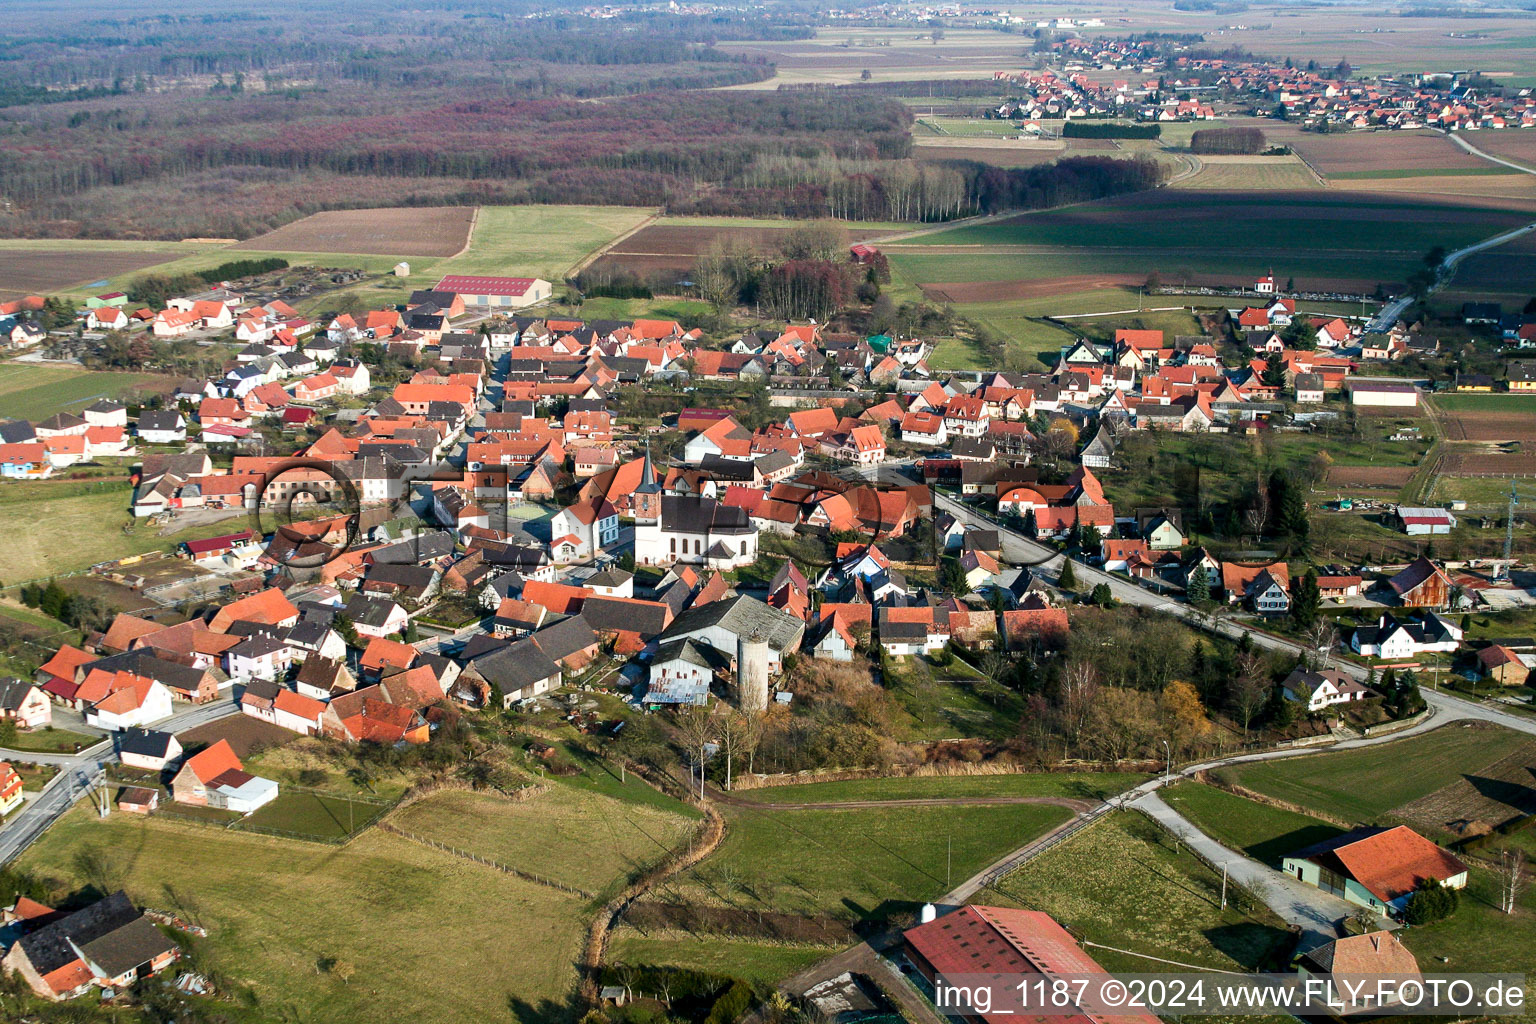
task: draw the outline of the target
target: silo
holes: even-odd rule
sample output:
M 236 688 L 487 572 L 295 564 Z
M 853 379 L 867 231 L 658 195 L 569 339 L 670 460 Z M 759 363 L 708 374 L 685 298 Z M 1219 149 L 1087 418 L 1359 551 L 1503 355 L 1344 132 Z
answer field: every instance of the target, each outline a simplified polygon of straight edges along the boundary
M 739 636 L 737 656 L 737 697 L 740 708 L 745 711 L 764 711 L 768 708 L 769 692 L 769 645 L 766 637 L 758 631 L 751 634 Z

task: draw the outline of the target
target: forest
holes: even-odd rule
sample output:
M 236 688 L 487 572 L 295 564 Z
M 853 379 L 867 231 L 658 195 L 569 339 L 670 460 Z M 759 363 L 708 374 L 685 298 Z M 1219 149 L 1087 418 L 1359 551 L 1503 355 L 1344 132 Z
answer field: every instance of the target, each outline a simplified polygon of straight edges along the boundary
M 250 237 L 319 210 L 389 206 L 567 203 L 656 206 L 671 213 L 922 221 L 1095 198 L 1156 185 L 1162 176 L 1151 162 L 1076 159 L 1024 170 L 1003 170 L 965 161 L 919 162 L 911 159 L 911 112 L 889 90 L 856 88 L 735 92 L 715 88 L 765 79 L 774 68 L 718 49 L 719 40 L 797 38 L 812 33 L 814 16 L 786 7 L 767 13 L 679 15 L 635 11 L 604 19 L 541 14 L 518 3 L 495 13 L 321 4 L 255 13 L 194 5 L 181 14 L 136 17 L 89 1 L 83 14 L 58 24 L 28 24 L 28 32 L 0 32 L 0 160 L 0 235 L 121 238 Z

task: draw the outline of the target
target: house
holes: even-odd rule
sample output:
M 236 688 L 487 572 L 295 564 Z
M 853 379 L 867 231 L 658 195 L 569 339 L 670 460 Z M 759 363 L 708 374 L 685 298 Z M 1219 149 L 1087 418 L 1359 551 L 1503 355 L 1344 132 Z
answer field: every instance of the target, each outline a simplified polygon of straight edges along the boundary
M 162 771 L 181 757 L 182 747 L 173 734 L 136 727 L 121 731 L 116 737 L 119 757 L 123 764 L 149 771 Z
M 1503 686 L 1521 686 L 1525 684 L 1530 674 L 1530 668 L 1517 653 L 1505 646 L 1498 644 L 1491 644 L 1477 651 L 1477 660 L 1480 673 L 1483 678 Z
M 22 778 L 12 765 L 6 762 L 0 761 L 0 817 L 6 816 L 24 804 L 23 782 Z
M 1462 636 L 1462 630 L 1446 618 L 1431 612 L 1414 621 L 1399 621 L 1389 614 L 1383 613 L 1376 624 L 1355 629 L 1351 636 L 1351 648 L 1362 656 L 1395 660 L 1408 658 L 1429 652 L 1450 653 L 1458 649 Z
M 161 682 L 130 671 L 93 668 L 86 675 L 75 697 L 85 706 L 85 722 L 97 728 L 114 731 L 145 725 L 170 717 L 172 713 L 172 698 L 170 690 Z
M 1409 536 L 1438 535 L 1448 535 L 1456 525 L 1456 519 L 1449 511 L 1440 508 L 1399 506 L 1394 514 L 1400 528 Z
M 277 782 L 250 775 L 245 770 L 226 738 L 221 740 L 187 759 L 172 780 L 171 789 L 173 800 L 193 806 L 205 806 L 248 814 L 277 798 L 279 790 Z
M 52 711 L 50 699 L 36 683 L 15 678 L 0 679 L 0 720 L 9 720 L 15 722 L 18 728 L 28 730 L 45 727 L 51 724 Z
M 1305 985 L 1320 984 L 1333 1015 L 1343 1017 L 1359 1013 L 1369 1018 L 1380 1016 L 1383 1008 L 1401 1002 L 1400 996 L 1392 995 L 1383 1000 L 1374 999 L 1374 993 L 1398 993 L 1404 984 L 1419 981 L 1420 971 L 1416 959 L 1393 931 L 1377 930 L 1331 940 L 1301 953 L 1294 967 Z
M 714 499 L 691 495 L 662 495 L 659 504 L 659 513 L 653 518 L 637 510 L 634 529 L 635 561 L 643 565 L 702 564 L 714 569 L 727 570 L 750 564 L 757 560 L 758 532 L 746 510 L 721 503 Z
M 1374 691 L 1342 671 L 1331 669 L 1312 671 L 1299 668 L 1293 670 L 1282 683 L 1282 695 L 1288 700 L 1305 702 L 1309 712 L 1316 712 L 1336 704 L 1346 703 L 1378 696 Z
M 1082 950 L 1072 935 L 1045 912 L 970 904 L 937 917 L 924 913 L 925 922 L 903 932 L 902 954 L 926 983 L 927 992 L 942 978 L 953 984 L 959 978 L 975 979 L 979 985 L 1011 985 L 1020 978 L 1072 985 L 1078 979 L 1108 975 L 1102 967 Z M 1158 1024 L 1159 1018 L 1148 1012 L 1069 1012 L 1059 1009 L 1054 1016 L 1065 1024 Z M 981 999 L 964 1011 L 952 1004 L 943 1008 L 950 1017 L 971 1024 L 1007 1024 L 1020 1018 L 1013 1008 L 995 1004 L 988 997 L 985 1010 L 980 1009 Z
M 1388 585 L 1404 607 L 1444 608 L 1449 604 L 1451 584 L 1449 576 L 1426 557 L 1421 556 L 1387 581 Z
M 281 589 L 270 588 L 235 600 L 220 607 L 208 624 L 213 632 L 228 633 L 233 622 L 242 621 L 278 628 L 290 627 L 298 621 L 299 611 L 285 597 Z
M 1262 614 L 1285 614 L 1289 609 L 1289 568 L 1284 562 L 1250 565 L 1222 562 L 1220 566 L 1222 589 L 1229 604 L 1245 602 L 1254 610 Z
M 559 686 L 563 678 L 560 666 L 542 650 L 539 644 L 532 637 L 494 649 L 471 660 L 460 678 L 461 685 L 467 679 L 482 679 L 491 689 L 492 694 L 500 691 L 503 708 L 509 708 L 515 703 L 551 691 Z
M 449 275 L 442 278 L 432 290 L 454 294 L 461 298 L 465 306 L 499 309 L 521 308 L 550 299 L 552 295 L 552 284 L 543 279 L 463 275 Z
M 1348 901 L 1384 914 L 1401 914 L 1417 885 L 1431 878 L 1448 888 L 1459 889 L 1467 884 L 1467 867 L 1457 857 L 1405 826 L 1364 828 L 1339 835 L 1286 856 L 1281 863 L 1283 872 Z
M 1324 401 L 1324 383 L 1322 375 L 1317 373 L 1296 373 L 1293 384 L 1295 401 L 1299 404 L 1317 404 Z
M 556 562 L 571 562 L 590 558 L 603 548 L 616 544 L 619 538 L 619 512 L 612 503 L 599 496 L 593 496 L 562 509 L 550 519 L 551 555 Z
M 1012 651 L 1025 650 L 1038 640 L 1056 642 L 1066 637 L 1070 630 L 1070 624 L 1067 609 L 1049 607 L 1037 598 L 1028 598 L 1027 602 L 1030 606 L 1003 611 L 1001 616 L 1004 639 L 1008 649 Z
M 728 678 L 732 660 L 708 644 L 685 638 L 669 642 L 657 649 L 649 665 L 646 692 L 642 700 L 649 705 L 688 705 L 703 706 L 707 704 L 711 685 L 717 676 Z
M 709 602 L 703 605 L 695 604 L 677 616 L 658 638 L 661 644 L 680 639 L 688 639 L 707 644 L 725 657 L 735 661 L 740 640 L 756 633 L 768 640 L 769 673 L 780 672 L 783 653 L 793 653 L 799 646 L 805 631 L 805 623 L 795 616 L 749 596 L 741 595 Z
M 120 994 L 139 980 L 163 971 L 180 957 L 180 948 L 142 912 L 134 908 L 124 892 L 120 890 L 76 912 L 54 916 L 52 920 L 19 936 L 0 962 L 6 973 L 19 975 L 38 997 L 54 1001 L 80 996 L 98 986 L 104 995 Z
M 265 633 L 255 633 L 224 653 L 225 669 L 231 680 L 273 680 L 285 674 L 294 661 L 293 652 L 287 643 L 273 635 Z
M 186 419 L 176 410 L 141 411 L 136 427 L 137 434 L 145 443 L 160 444 L 183 443 L 186 439 Z

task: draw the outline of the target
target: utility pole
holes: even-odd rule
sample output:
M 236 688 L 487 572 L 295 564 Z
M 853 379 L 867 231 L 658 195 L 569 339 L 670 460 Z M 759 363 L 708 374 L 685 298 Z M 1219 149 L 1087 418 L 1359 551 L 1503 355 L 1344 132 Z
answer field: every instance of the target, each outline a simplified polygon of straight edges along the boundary
M 951 887 L 952 863 L 952 831 L 948 837 L 947 845 L 946 866 L 946 888 Z
M 1166 739 L 1162 741 L 1165 748 L 1166 763 L 1165 776 L 1165 784 L 1171 783 L 1171 747 Z
M 1227 864 L 1223 861 L 1222 869 L 1221 907 L 1224 909 L 1227 905 Z

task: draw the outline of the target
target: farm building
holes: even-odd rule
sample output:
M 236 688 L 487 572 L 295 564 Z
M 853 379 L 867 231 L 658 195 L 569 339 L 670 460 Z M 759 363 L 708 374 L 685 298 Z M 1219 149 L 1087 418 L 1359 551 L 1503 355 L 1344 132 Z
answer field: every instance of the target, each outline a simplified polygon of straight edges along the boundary
M 931 986 L 941 977 L 953 979 L 966 974 L 1010 977 L 1104 975 L 1104 969 L 1083 950 L 1066 930 L 1045 912 L 969 905 L 905 931 L 902 954 Z M 1155 1024 L 1158 1018 L 1148 1013 L 1060 1014 L 1063 1024 Z M 998 1024 L 1015 1018 L 1014 1007 L 993 1004 L 987 1013 L 977 1009 L 953 1015 L 974 1024 Z
M 1399 506 L 1396 512 L 1398 524 L 1405 534 L 1412 536 L 1449 534 L 1456 525 L 1456 518 L 1445 509 L 1429 507 L 1415 507 Z
M 1450 578 L 1426 557 L 1421 556 L 1388 581 L 1389 587 L 1395 592 L 1403 606 L 1437 608 L 1445 607 L 1449 602 Z
M 1493 644 L 1479 650 L 1477 656 L 1479 670 L 1485 679 L 1506 686 L 1523 686 L 1530 674 L 1530 669 L 1516 652 L 1505 646 L 1497 644 Z
M 495 308 L 519 308 L 550 299 L 553 285 L 543 279 L 457 275 L 450 275 L 441 279 L 434 290 L 459 294 L 467 306 Z
M 1432 877 L 1446 887 L 1460 889 L 1467 884 L 1467 868 L 1458 858 L 1406 826 L 1361 828 L 1332 838 L 1284 857 L 1282 871 L 1350 902 L 1384 913 L 1403 911 L 1417 884 Z
M 1354 381 L 1347 385 L 1352 405 L 1368 407 L 1389 407 L 1416 408 L 1419 401 L 1419 390 L 1414 385 L 1404 382 L 1380 382 Z
M 98 986 L 105 996 L 118 993 L 168 967 L 180 957 L 180 948 L 141 911 L 135 909 L 121 889 L 105 898 L 72 913 L 57 912 L 46 922 L 22 935 L 6 953 L 2 964 L 7 974 L 18 974 L 39 997 L 55 1001 L 79 996 Z
M 220 740 L 187 760 L 173 779 L 171 788 L 174 801 L 195 806 L 206 806 L 248 814 L 277 798 L 279 790 L 277 782 L 247 774 L 226 738 Z

